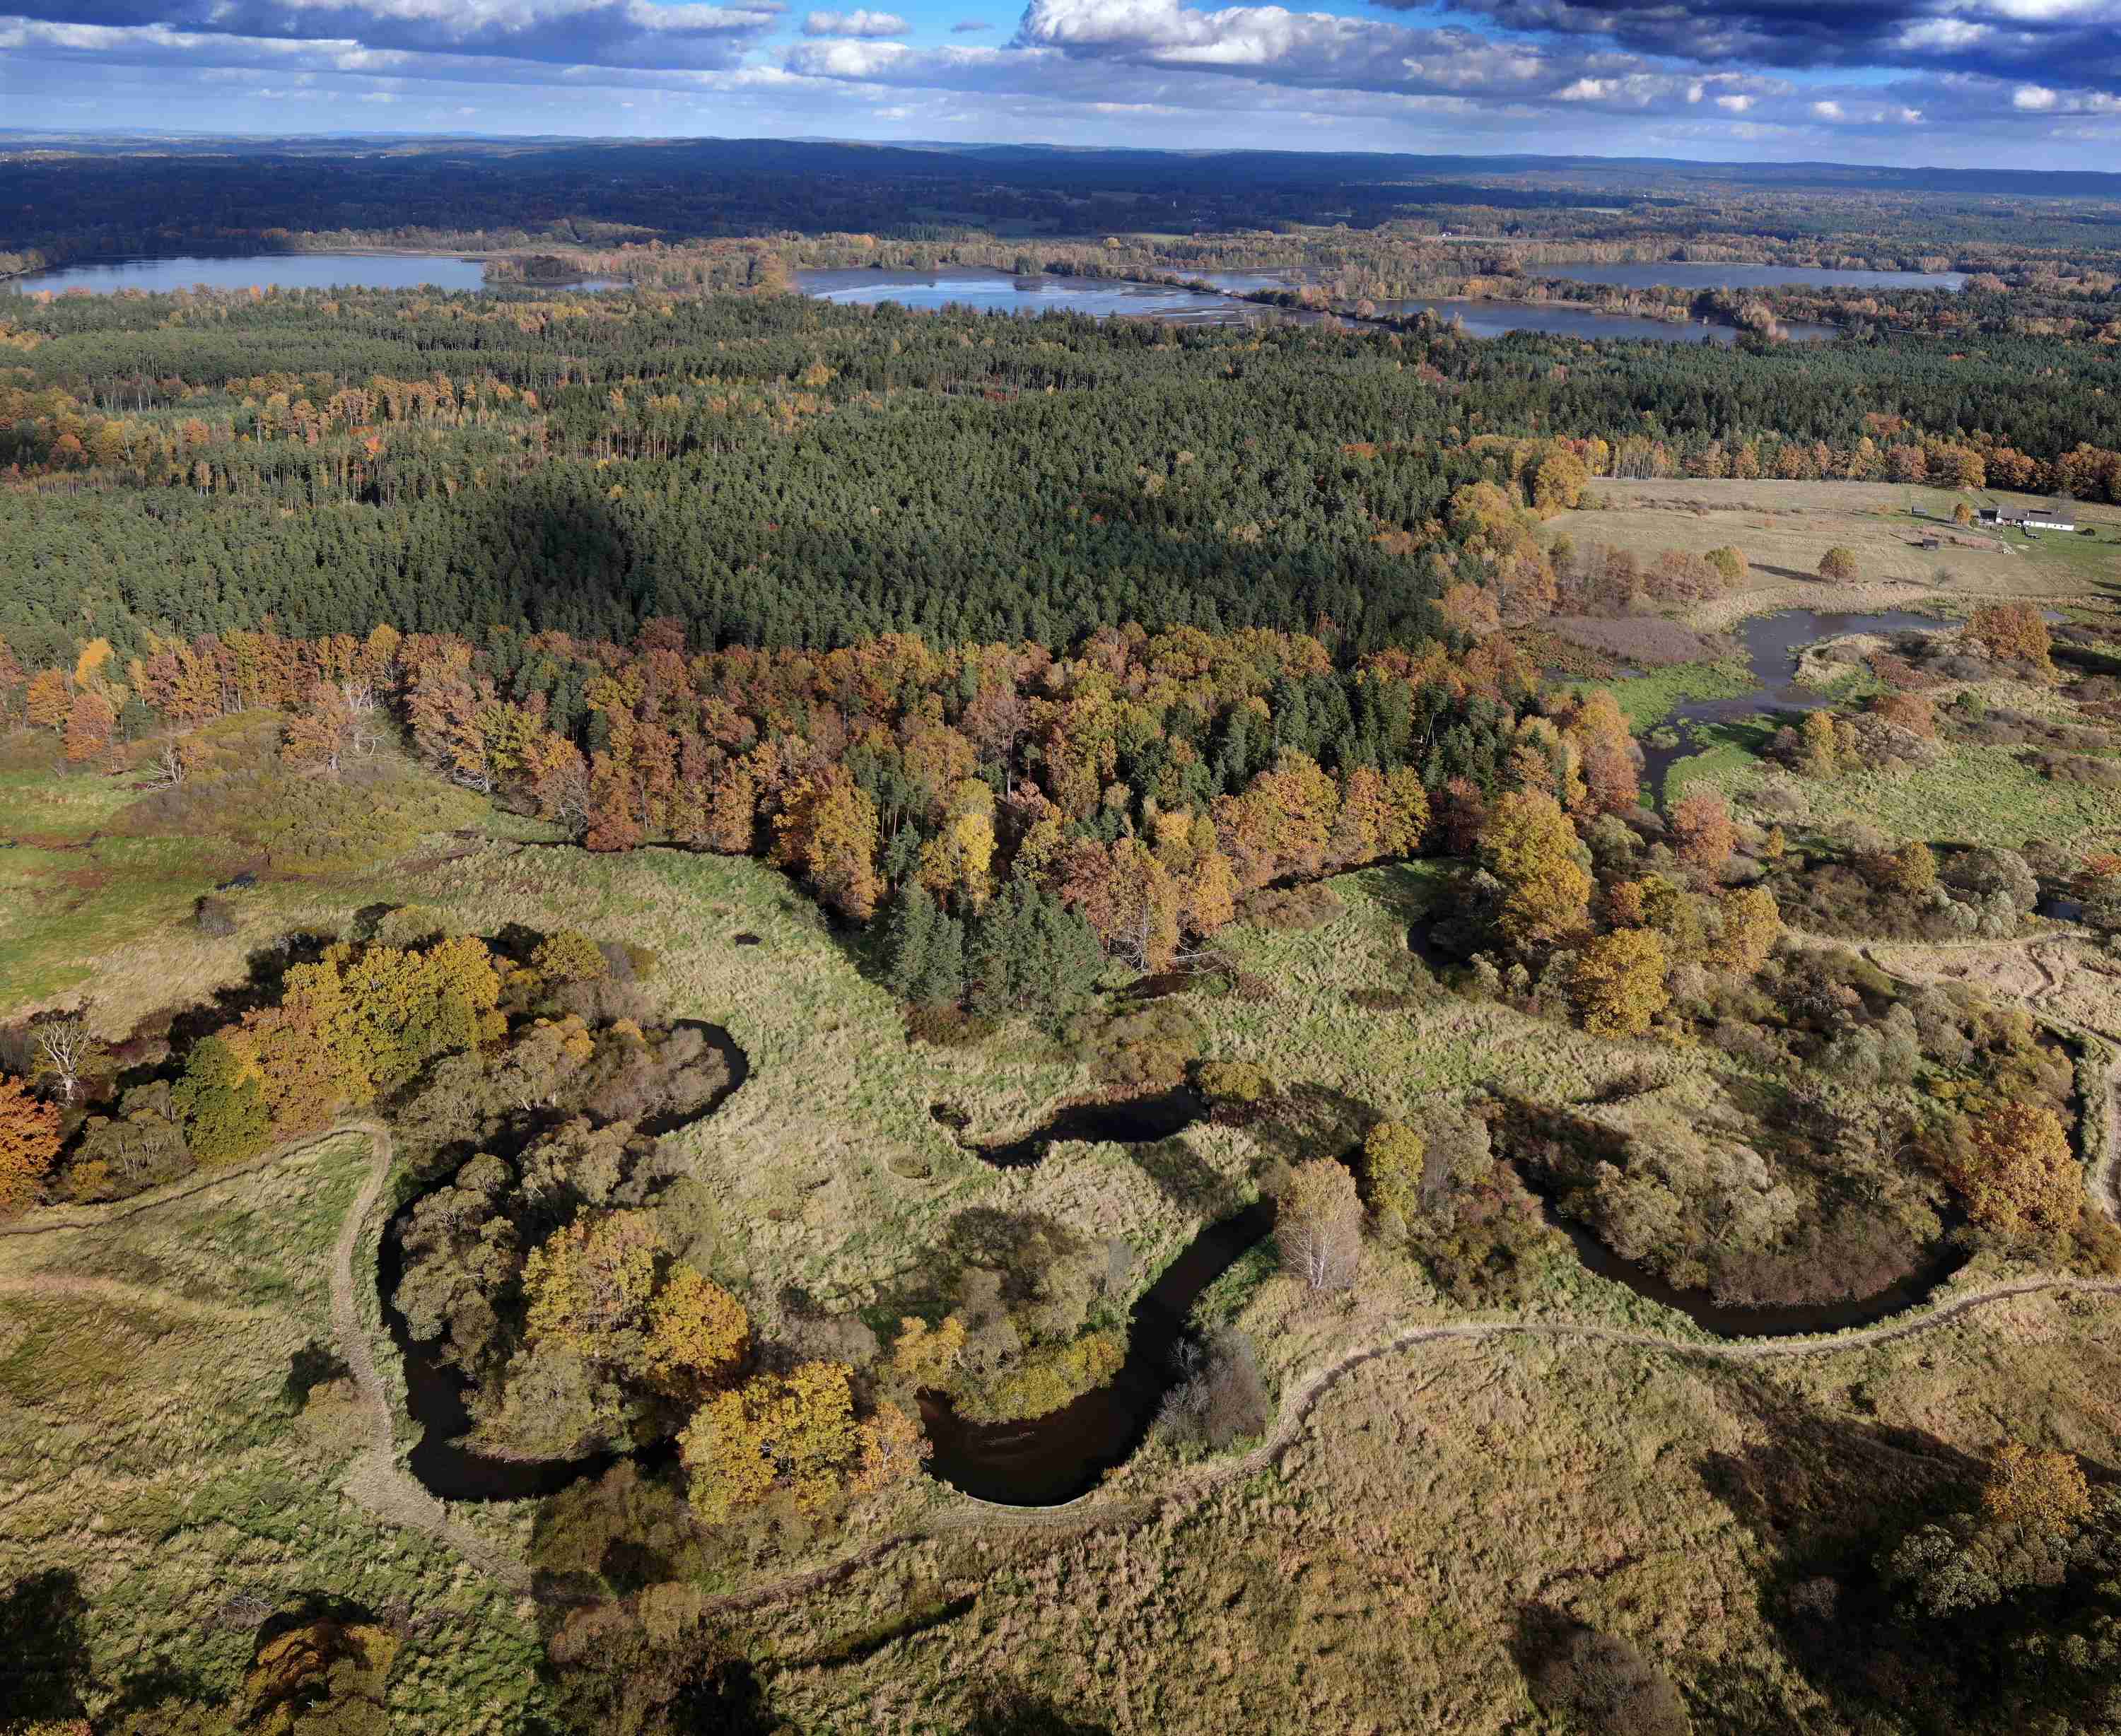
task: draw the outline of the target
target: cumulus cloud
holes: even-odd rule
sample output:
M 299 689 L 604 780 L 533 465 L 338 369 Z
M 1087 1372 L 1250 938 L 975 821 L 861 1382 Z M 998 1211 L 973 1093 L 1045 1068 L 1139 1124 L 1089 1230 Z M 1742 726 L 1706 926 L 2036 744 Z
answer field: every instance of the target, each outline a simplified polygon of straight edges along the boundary
M 68 63 L 59 81 L 94 88 L 79 68 L 133 67 L 143 81 L 248 81 L 247 95 L 308 77 L 357 95 L 367 80 L 518 86 L 522 112 L 603 86 L 693 95 L 692 130 L 798 132 L 835 118 L 953 123 L 952 137 L 1113 137 L 1100 118 L 1196 116 L 1197 127 L 1155 127 L 1163 143 L 1257 143 L 1293 125 L 1346 130 L 1308 137 L 1342 148 L 1620 150 L 1658 155 L 1732 155 L 1759 142 L 1792 155 L 1920 153 L 1925 137 L 1971 155 L 1987 140 L 2053 138 L 2105 167 L 2098 145 L 2121 140 L 2121 0 L 1881 0 L 1861 10 L 1830 0 L 1639 0 L 1599 7 L 1576 0 L 1457 0 L 1438 18 L 1435 0 L 1378 0 L 1404 16 L 1319 11 L 1209 0 L 1029 0 L 1013 37 L 977 41 L 993 26 L 977 17 L 951 24 L 941 45 L 915 47 L 905 16 L 862 8 L 791 13 L 778 0 L 1 0 L 0 55 Z M 114 111 L 106 124 L 146 118 Z
M 1458 7 L 1541 40 L 1576 40 L 1698 64 L 1790 68 L 1886 68 L 2021 74 L 2067 63 L 2075 78 L 2092 87 L 2121 89 L 2121 0 L 1867 0 L 1861 7 L 1835 0 L 1623 0 L 1618 5 L 1590 4 L 1585 0 L 1458 0 Z M 1433 0 L 1377 0 L 1383 6 L 1408 11 L 1425 10 Z
M 218 39 L 348 44 L 381 52 L 484 56 L 558 64 L 662 68 L 731 65 L 744 44 L 777 25 L 785 8 L 780 0 L 739 0 L 730 5 L 696 3 L 655 4 L 647 0 L 13 0 L 13 15 L 49 43 L 79 49 L 93 42 L 119 49 L 153 30 L 193 40 L 210 56 Z
M 888 12 L 858 9 L 851 12 L 813 11 L 808 13 L 801 24 L 804 35 L 812 37 L 887 38 L 907 35 L 912 27 L 904 17 Z

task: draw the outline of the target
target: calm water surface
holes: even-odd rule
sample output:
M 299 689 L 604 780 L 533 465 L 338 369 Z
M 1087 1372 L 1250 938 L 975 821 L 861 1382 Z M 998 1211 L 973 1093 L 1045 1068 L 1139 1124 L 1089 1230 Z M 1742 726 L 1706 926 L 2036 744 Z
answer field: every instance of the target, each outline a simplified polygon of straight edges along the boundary
M 1202 291 L 1125 280 L 1079 278 L 1039 274 L 1019 276 L 981 267 L 950 266 L 931 272 L 859 268 L 803 271 L 795 275 L 803 293 L 837 305 L 873 305 L 884 301 L 929 311 L 954 305 L 979 310 L 1028 314 L 1074 312 L 1102 319 L 1117 315 L 1154 317 L 1186 323 L 1232 323 L 1274 319 L 1307 321 L 1318 317 L 1255 307 Z
M 128 289 L 161 294 L 204 286 L 214 289 L 360 287 L 407 288 L 427 286 L 449 291 L 480 291 L 487 286 L 482 263 L 451 254 L 400 255 L 337 254 L 290 254 L 239 256 L 181 256 L 86 262 L 12 280 L 0 287 L 22 291 L 82 290 L 101 294 Z M 579 289 L 613 287 L 611 280 L 584 280 L 566 286 Z
M 1784 286 L 1844 287 L 1883 289 L 1922 288 L 1962 289 L 1965 274 L 1865 271 L 1741 263 L 1674 261 L 1669 262 L 1593 263 L 1526 267 L 1527 275 L 1627 288 L 1747 289 Z
M 1797 608 L 1748 618 L 1738 630 L 1756 687 L 1738 696 L 1684 701 L 1659 722 L 1676 732 L 1678 741 L 1671 747 L 1643 746 L 1645 779 L 1658 803 L 1664 802 L 1667 776 L 1673 764 L 1701 749 L 1694 727 L 1699 724 L 1741 721 L 1762 713 L 1798 713 L 1832 705 L 1831 696 L 1794 685 L 1798 654 L 1816 642 L 1857 634 L 1888 635 L 1909 631 L 1941 632 L 1950 624 L 1940 617 L 1903 610 L 1870 613 L 1831 613 Z
M 1570 304 L 1447 298 L 1393 300 L 1376 303 L 1379 314 L 1409 319 L 1427 310 L 1447 323 L 1457 319 L 1468 335 L 1485 339 L 1523 330 L 1584 338 L 1733 344 L 1740 334 L 1734 327 L 1697 322 L 1673 323 L 1641 316 L 1611 314 Z M 1206 273 L 1200 279 L 1234 296 L 1297 288 L 1321 278 L 1317 272 L 1294 269 Z M 1830 341 L 1838 334 L 1834 326 L 1793 322 L 1784 326 L 1792 339 Z

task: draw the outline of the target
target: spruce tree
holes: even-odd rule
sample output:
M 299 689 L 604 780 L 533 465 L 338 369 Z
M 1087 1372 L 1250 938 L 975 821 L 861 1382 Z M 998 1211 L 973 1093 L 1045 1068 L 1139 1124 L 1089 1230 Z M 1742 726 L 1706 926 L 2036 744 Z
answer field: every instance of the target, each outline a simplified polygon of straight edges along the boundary
M 902 1000 L 912 998 L 926 971 L 939 916 L 931 896 L 918 882 L 908 877 L 901 882 L 888 907 L 881 957 L 883 980 L 893 994 Z

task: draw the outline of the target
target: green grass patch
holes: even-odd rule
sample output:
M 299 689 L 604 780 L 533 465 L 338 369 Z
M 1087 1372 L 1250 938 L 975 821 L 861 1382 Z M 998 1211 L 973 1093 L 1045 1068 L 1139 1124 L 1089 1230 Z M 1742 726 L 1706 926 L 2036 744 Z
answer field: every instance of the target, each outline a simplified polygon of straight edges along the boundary
M 1792 777 L 1792 784 L 1806 800 L 1810 821 L 1821 826 L 1859 822 L 1879 827 L 1894 836 L 2016 848 L 2036 837 L 2086 844 L 2091 835 L 2121 829 L 2121 793 L 2041 775 L 2022 762 L 2023 749 L 1999 745 L 1958 747 L 1934 766 L 1886 770 L 1867 768 L 1830 780 Z M 1718 788 L 1741 804 L 1770 777 L 1786 777 L 1747 756 L 1719 749 L 1683 762 L 1687 781 Z
M 1690 700 L 1736 697 L 1753 691 L 1759 684 L 1744 656 L 1735 655 L 1715 661 L 1671 665 L 1608 684 L 1631 728 L 1639 731 L 1656 724 L 1680 704 Z

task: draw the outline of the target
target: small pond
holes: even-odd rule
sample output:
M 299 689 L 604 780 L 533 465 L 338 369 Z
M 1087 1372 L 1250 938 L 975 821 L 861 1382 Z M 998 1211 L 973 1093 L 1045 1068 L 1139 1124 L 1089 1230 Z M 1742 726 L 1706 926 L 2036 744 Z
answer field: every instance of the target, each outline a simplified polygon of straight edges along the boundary
M 124 290 L 163 293 L 203 286 L 221 290 L 248 288 L 325 289 L 333 287 L 399 288 L 429 286 L 445 291 L 482 291 L 488 286 L 481 260 L 447 254 L 319 254 L 189 255 L 84 262 L 1 282 L 0 291 L 108 293 Z M 619 286 L 615 280 L 587 279 L 562 285 L 540 285 L 537 287 L 591 290 Z M 511 282 L 506 288 L 528 287 Z
M 1937 632 L 1950 624 L 1938 617 L 1903 610 L 1868 613 L 1833 613 L 1807 610 L 1788 610 L 1746 619 L 1737 630 L 1756 686 L 1737 696 L 1684 701 L 1661 720 L 1661 726 L 1676 731 L 1678 741 L 1667 747 L 1645 744 L 1643 775 L 1656 803 L 1663 804 L 1667 776 L 1674 763 L 1700 750 L 1695 724 L 1742 720 L 1764 712 L 1805 712 L 1831 705 L 1831 697 L 1794 686 L 1797 658 L 1803 649 L 1817 641 L 1855 634 L 1888 634 L 1909 630 Z

